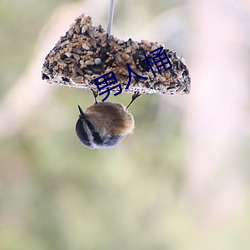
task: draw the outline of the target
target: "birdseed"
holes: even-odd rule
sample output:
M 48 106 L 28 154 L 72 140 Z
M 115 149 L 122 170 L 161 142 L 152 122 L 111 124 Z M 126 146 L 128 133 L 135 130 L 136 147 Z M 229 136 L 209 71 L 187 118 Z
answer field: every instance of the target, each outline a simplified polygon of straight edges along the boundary
M 124 41 L 106 33 L 106 31 L 100 26 L 96 27 L 92 25 L 91 17 L 82 15 L 75 20 L 75 22 L 67 32 L 65 36 L 62 36 L 55 46 L 46 57 L 42 70 L 42 79 L 51 84 L 80 88 L 97 90 L 94 79 L 113 70 L 119 84 L 121 84 L 124 93 L 128 93 L 151 94 L 155 93 L 164 94 L 188 94 L 190 91 L 190 78 L 188 69 L 182 57 L 177 55 L 176 52 L 165 48 L 157 43 L 143 40 L 140 43 L 131 39 Z M 163 47 L 163 50 L 167 55 L 172 65 L 172 69 L 159 73 L 155 65 L 152 66 L 156 76 L 155 76 L 147 69 L 147 65 L 144 60 L 145 56 L 150 56 L 150 52 L 161 47 Z M 129 75 L 127 68 L 127 63 L 136 74 L 148 77 L 148 81 L 132 75 L 130 87 L 125 89 L 128 83 Z

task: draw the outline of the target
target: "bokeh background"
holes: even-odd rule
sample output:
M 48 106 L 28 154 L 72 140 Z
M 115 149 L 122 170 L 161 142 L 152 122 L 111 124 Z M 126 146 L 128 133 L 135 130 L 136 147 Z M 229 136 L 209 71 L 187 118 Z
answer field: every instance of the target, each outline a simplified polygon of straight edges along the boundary
M 75 135 L 74 128 L 78 115 L 77 104 L 86 107 L 93 103 L 92 95 L 87 91 L 64 87 L 51 86 L 41 80 L 41 69 L 44 58 L 60 36 L 64 34 L 76 17 L 82 13 L 92 16 L 94 24 L 106 26 L 109 0 L 72 1 L 68 0 L 1 0 L 0 5 L 0 250 L 108 250 L 112 249 L 127 250 L 223 250 L 250 250 L 250 79 L 250 2 L 246 0 L 156 0 L 117 0 L 112 33 L 118 38 L 157 41 L 183 55 L 189 68 L 192 80 L 192 90 L 189 96 L 171 96 L 149 95 L 139 98 L 130 110 L 136 119 L 136 130 L 115 149 L 91 150 L 82 146 Z M 108 99 L 126 105 L 132 96 L 124 94 Z

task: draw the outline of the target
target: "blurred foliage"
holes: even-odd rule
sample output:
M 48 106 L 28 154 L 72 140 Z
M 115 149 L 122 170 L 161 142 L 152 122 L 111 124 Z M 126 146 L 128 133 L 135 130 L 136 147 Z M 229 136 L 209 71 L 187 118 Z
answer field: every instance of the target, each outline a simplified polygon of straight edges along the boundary
M 39 0 L 23 0 L 15 1 L 1 0 L 0 5 L 0 33 L 1 31 L 0 40 L 0 56 L 1 54 L 0 67 L 0 97 L 2 97 L 7 88 L 15 81 L 25 68 L 31 54 L 34 49 L 34 46 L 38 35 L 43 25 L 51 14 L 55 7 L 65 2 L 71 2 L 67 0 L 52 0 L 54 1 L 46 0 L 41 1 Z

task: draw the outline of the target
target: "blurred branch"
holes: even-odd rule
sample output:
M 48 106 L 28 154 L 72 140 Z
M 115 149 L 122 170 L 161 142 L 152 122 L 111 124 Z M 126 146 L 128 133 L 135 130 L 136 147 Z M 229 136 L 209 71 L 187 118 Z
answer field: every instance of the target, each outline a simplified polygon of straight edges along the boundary
M 196 25 L 197 32 L 193 42 L 195 50 L 194 60 L 191 68 L 193 73 L 192 82 L 192 95 L 188 103 L 187 126 L 188 139 L 187 144 L 187 180 L 185 192 L 194 209 L 202 214 L 202 218 L 209 222 L 219 223 L 225 221 L 230 220 L 239 213 L 245 201 L 245 194 L 238 163 L 237 146 L 241 144 L 247 129 L 246 123 L 247 115 L 244 109 L 248 102 L 247 98 L 248 82 L 248 57 L 244 47 L 240 46 L 246 41 L 241 34 L 245 34 L 245 13 L 243 1 L 236 2 L 232 1 L 216 0 L 209 1 L 203 0 L 193 0 L 193 21 Z M 223 171 L 227 166 L 227 176 Z
M 45 57 L 58 40 L 60 36 L 68 30 L 70 24 L 74 22 L 74 19 L 84 11 L 89 15 L 93 14 L 96 17 L 94 21 L 98 23 L 102 21 L 103 15 L 107 12 L 107 8 L 103 7 L 106 4 L 98 5 L 98 0 L 92 1 L 88 0 L 83 3 L 74 3 L 62 5 L 62 6 L 55 10 L 54 14 L 45 26 L 38 39 L 35 50 L 25 71 L 9 90 L 0 104 L 0 138 L 10 137 L 22 129 L 28 121 L 33 115 L 37 115 L 37 111 L 39 107 L 39 112 L 46 109 L 44 105 L 51 95 L 53 88 L 41 80 L 41 69 Z

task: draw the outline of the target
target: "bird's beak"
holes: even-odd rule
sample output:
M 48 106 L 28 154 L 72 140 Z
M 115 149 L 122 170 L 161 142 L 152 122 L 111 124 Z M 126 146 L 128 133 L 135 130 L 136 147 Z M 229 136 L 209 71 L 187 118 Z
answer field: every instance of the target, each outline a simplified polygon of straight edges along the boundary
M 78 104 L 78 109 L 80 114 L 80 118 L 86 118 L 85 114 L 79 105 Z

